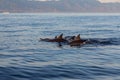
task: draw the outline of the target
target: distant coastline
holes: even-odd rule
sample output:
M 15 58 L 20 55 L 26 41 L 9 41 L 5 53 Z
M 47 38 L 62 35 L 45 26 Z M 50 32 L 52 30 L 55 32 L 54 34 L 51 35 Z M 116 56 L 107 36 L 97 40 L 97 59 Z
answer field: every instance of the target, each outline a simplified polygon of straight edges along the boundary
M 2 12 L 2 14 L 6 14 L 6 15 L 11 13 L 9 12 Z
M 69 0 L 53 1 L 37 1 L 31 0 L 33 1 L 23 0 L 9 0 L 11 1 L 7 0 L 1 0 L 0 3 L 0 13 L 4 12 L 17 13 L 74 13 L 72 12 L 77 13 L 120 13 L 120 3 L 102 3 L 97 0 Z
M 120 13 L 73 13 L 75 12 L 71 13 L 67 14 L 69 13 L 51 13 L 53 12 L 47 13 L 13 13 L 7 12 L 3 12 L 1 13 L 0 14 L 7 14 L 5 15 L 10 14 L 17 14 L 15 15 L 19 14 L 17 15 L 21 14 L 19 15 L 23 14 L 24 16 L 24 14 L 31 15 L 68 15 L 66 16 L 73 15 L 84 15 L 88 16 L 86 15 L 90 16 L 88 15 L 92 16 L 96 15 L 100 15 L 103 16 L 101 15 L 108 16 L 112 15 L 110 16 L 115 15 L 120 15 Z

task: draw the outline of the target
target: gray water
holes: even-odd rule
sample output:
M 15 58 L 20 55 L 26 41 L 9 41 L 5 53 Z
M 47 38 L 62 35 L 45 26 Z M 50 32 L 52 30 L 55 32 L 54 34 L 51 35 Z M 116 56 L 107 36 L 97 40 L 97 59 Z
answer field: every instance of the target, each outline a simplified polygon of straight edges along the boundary
M 0 80 L 120 80 L 120 15 L 111 15 L 81 14 L 26 14 L 11 14 L 7 15 L 3 14 L 0 14 Z M 62 33 L 64 33 L 64 36 L 73 36 L 79 34 L 81 34 L 81 38 L 85 39 L 89 39 L 97 41 L 96 43 L 92 44 L 88 44 L 78 47 L 72 47 L 66 44 L 61 47 L 59 47 L 57 43 L 44 42 L 42 41 L 39 42 L 39 38 L 55 38 L 53 37 Z

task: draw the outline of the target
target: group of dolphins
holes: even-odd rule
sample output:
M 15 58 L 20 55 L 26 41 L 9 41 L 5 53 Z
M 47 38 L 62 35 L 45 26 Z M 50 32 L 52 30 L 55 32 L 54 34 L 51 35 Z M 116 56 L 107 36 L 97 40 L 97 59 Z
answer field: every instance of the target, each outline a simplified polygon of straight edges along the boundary
M 63 37 L 63 33 L 58 36 L 54 36 L 56 37 L 52 39 L 49 38 L 45 38 L 45 39 L 40 38 L 40 41 L 52 42 L 56 42 L 59 43 L 59 46 L 62 46 L 62 43 L 65 43 L 71 46 L 79 46 L 89 43 L 89 40 L 85 40 L 80 38 L 80 34 L 79 34 L 76 36 L 69 36 Z

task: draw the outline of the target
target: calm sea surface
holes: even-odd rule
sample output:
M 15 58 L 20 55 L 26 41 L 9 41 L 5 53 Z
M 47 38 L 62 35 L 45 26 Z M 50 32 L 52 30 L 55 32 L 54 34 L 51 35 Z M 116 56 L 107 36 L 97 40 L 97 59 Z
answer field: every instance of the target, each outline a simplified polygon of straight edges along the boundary
M 120 15 L 103 15 L 90 14 L 92 15 L 86 14 L 69 14 L 71 15 L 63 14 L 7 14 L 0 14 L 0 80 L 120 80 Z M 68 45 L 64 45 L 60 48 L 57 43 L 51 43 L 39 41 L 39 38 L 52 38 L 57 35 L 62 34 L 60 33 L 64 33 L 64 36 L 71 36 L 79 34 L 81 34 L 81 38 L 86 39 L 91 39 L 97 41 L 96 43 L 92 44 L 87 44 L 80 47 L 71 47 Z

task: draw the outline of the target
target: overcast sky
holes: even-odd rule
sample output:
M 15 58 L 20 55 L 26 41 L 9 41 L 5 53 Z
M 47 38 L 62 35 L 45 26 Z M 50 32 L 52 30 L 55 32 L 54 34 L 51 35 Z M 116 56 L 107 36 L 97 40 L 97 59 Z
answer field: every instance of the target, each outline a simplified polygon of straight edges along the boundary
M 58 0 L 28 0 L 31 1 L 60 1 Z
M 120 0 L 98 0 L 103 3 L 114 2 L 120 2 Z
M 110 2 L 114 3 L 119 2 L 120 4 L 120 0 L 98 0 L 99 2 L 104 3 L 112 3 Z M 43 1 L 41 2 L 50 1 L 61 1 L 59 0 L 27 0 L 30 1 Z
M 116 2 L 120 2 L 120 0 L 97 0 L 103 3 Z M 33 1 L 61 1 L 59 0 L 30 0 Z

